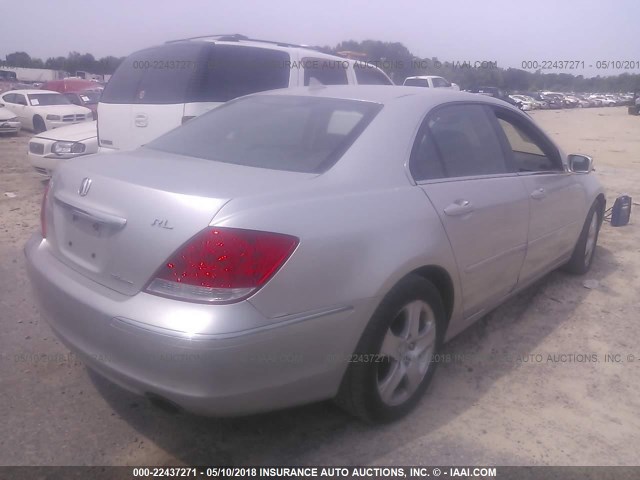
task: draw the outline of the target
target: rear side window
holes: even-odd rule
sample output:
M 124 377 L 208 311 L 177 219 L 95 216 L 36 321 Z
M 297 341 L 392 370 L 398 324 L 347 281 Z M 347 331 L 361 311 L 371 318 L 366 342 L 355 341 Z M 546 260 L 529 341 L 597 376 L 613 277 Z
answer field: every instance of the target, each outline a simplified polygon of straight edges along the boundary
M 206 64 L 206 68 L 198 72 L 198 79 L 188 101 L 195 102 L 225 102 L 241 96 L 264 91 L 289 87 L 290 73 L 290 57 L 288 53 L 282 51 L 256 47 L 246 47 L 230 45 L 215 45 L 209 52 Z
M 286 52 L 262 48 L 231 45 L 204 44 L 197 42 L 186 42 L 160 46 L 134 53 L 127 58 L 112 76 L 103 93 L 101 103 L 171 104 L 195 102 L 224 102 L 248 94 L 273 89 L 288 87 L 290 71 L 288 64 L 290 57 Z
M 237 100 L 194 119 L 148 144 L 146 148 L 227 163 L 279 170 L 312 173 L 321 173 L 331 167 L 349 147 L 366 127 L 382 106 L 374 103 L 338 99 L 272 95 L 260 95 Z
M 354 63 L 354 70 L 358 84 L 365 85 L 394 85 L 382 72 L 372 65 L 361 63 Z
M 328 85 L 344 85 L 348 84 L 347 71 L 347 62 L 340 60 L 313 58 L 304 58 L 302 62 L 304 69 L 304 85 L 307 86 L 315 84 Z
M 500 142 L 486 108 L 480 105 L 452 105 L 440 108 L 426 118 L 414 145 L 410 164 L 412 174 L 416 180 L 423 180 L 447 177 L 462 177 L 508 173 L 509 169 L 502 151 Z
M 118 68 L 105 87 L 101 100 L 105 103 L 131 103 L 160 104 L 185 103 L 187 90 L 194 78 L 196 72 L 204 67 L 202 55 L 203 49 L 202 44 L 184 42 L 146 49 L 135 53 L 126 58 Z
M 404 85 L 407 86 L 429 87 L 429 84 L 427 79 L 414 78 L 409 78 L 404 81 Z

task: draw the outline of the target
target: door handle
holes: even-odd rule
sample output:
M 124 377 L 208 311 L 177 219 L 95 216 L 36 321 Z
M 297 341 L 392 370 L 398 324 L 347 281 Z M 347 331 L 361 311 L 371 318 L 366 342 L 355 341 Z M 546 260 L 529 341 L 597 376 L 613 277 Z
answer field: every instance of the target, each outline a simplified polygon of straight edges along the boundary
M 546 192 L 544 188 L 540 188 L 533 191 L 530 196 L 534 199 L 542 199 L 546 197 L 547 196 Z
M 449 216 L 457 216 L 466 214 L 470 213 L 474 210 L 472 204 L 467 200 L 458 200 L 444 208 L 444 213 Z

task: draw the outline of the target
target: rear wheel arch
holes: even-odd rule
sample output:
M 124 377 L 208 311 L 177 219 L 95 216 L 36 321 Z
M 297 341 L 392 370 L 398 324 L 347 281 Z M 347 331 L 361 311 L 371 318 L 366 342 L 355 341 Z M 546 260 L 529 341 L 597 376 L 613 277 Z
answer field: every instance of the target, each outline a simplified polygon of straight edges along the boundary
M 437 364 L 433 359 L 433 355 L 437 354 L 444 338 L 445 325 L 447 316 L 440 292 L 433 283 L 415 270 L 400 278 L 385 295 L 367 324 L 359 340 L 353 356 L 356 360 L 350 360 L 342 379 L 334 401 L 347 411 L 368 422 L 384 422 L 394 420 L 403 416 L 415 406 L 430 382 Z M 418 359 L 420 355 L 428 355 L 421 359 L 429 358 L 428 365 L 421 378 L 417 378 L 413 390 L 408 392 L 408 397 L 395 404 L 386 402 L 380 388 L 380 368 L 394 365 L 412 369 L 410 358 Z M 419 331 L 413 332 L 418 336 L 413 336 L 411 325 L 422 325 L 424 320 L 427 335 L 432 322 L 432 344 L 429 348 L 412 356 L 410 352 L 414 351 L 421 343 Z M 426 307 L 425 312 L 432 312 L 423 320 L 421 312 L 419 323 L 411 322 L 412 315 L 405 317 L 401 316 L 407 306 L 421 303 Z M 393 348 L 394 342 L 384 348 L 386 340 L 392 330 L 395 336 L 401 337 L 408 343 L 404 352 Z M 409 322 L 407 338 L 399 331 L 393 331 L 393 326 L 397 321 Z M 400 371 L 400 375 L 395 378 L 403 381 L 411 374 Z M 391 388 L 405 388 L 402 383 L 395 382 Z M 396 354 L 388 353 L 395 350 Z
M 417 275 L 431 282 L 436 288 L 440 294 L 446 314 L 446 321 L 445 330 L 448 326 L 449 322 L 453 313 L 455 294 L 454 284 L 450 275 L 444 268 L 434 265 L 429 265 L 418 268 L 407 275 Z
M 417 276 L 432 283 L 438 292 L 442 301 L 445 312 L 445 333 L 453 313 L 455 302 L 455 288 L 452 276 L 443 266 L 432 264 L 419 267 L 405 273 L 401 273 L 393 283 L 389 283 L 390 287 L 382 292 L 381 298 L 383 298 L 400 284 L 404 282 L 407 278 Z

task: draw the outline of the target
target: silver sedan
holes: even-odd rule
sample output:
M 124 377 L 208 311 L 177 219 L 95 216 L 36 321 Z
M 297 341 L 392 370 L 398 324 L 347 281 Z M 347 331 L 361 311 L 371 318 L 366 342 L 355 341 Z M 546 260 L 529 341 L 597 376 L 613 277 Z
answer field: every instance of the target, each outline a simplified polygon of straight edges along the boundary
M 565 155 L 528 116 L 503 101 L 467 93 L 411 87 L 345 86 L 282 90 L 242 97 L 191 121 L 135 151 L 69 160 L 56 172 L 43 199 L 42 228 L 25 246 L 29 274 L 43 313 L 58 336 L 93 369 L 122 386 L 162 404 L 215 416 L 246 414 L 332 398 L 349 411 L 368 421 L 392 421 L 415 407 L 432 378 L 440 346 L 509 297 L 559 266 L 578 275 L 590 269 L 605 208 L 603 189 L 591 173 L 592 159 L 583 155 Z

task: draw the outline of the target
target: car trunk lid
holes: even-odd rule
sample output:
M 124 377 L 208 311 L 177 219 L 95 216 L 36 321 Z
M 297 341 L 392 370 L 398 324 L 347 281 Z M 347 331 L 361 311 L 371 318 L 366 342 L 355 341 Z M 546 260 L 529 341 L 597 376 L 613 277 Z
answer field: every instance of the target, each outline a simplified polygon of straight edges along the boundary
M 110 154 L 107 161 L 104 156 L 84 157 L 81 162 L 71 161 L 60 168 L 52 183 L 47 202 L 46 218 L 47 226 L 47 241 L 58 259 L 87 277 L 122 294 L 132 295 L 140 291 L 151 280 L 154 273 L 181 245 L 210 224 L 214 216 L 231 199 L 278 191 L 315 176 L 311 174 L 303 174 L 228 164 L 142 149 L 135 152 Z

